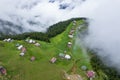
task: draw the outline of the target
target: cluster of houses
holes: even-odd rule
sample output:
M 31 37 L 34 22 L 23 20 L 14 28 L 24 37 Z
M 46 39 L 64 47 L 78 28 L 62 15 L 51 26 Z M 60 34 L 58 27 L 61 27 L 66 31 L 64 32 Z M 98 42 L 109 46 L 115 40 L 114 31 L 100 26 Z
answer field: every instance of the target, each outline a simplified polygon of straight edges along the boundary
M 16 45 L 17 49 L 21 51 L 20 54 L 20 56 L 24 56 L 27 50 L 24 46 L 17 43 Z M 35 57 L 33 56 L 29 59 L 32 61 L 36 60 L 35 59 Z
M 20 51 L 20 55 L 19 53 L 20 56 L 24 56 L 27 50 L 26 47 L 18 43 L 17 42 L 16 46 L 19 51 Z M 32 39 L 26 39 L 25 41 L 30 44 L 33 44 L 38 47 L 41 45 L 39 43 Z M 9 38 L 7 39 L 2 40 L 5 42 L 13 42 L 13 39 Z M 35 59 L 35 57 L 33 56 L 29 59 L 32 61 L 36 60 Z
M 70 74 L 70 75 L 64 71 L 63 75 L 63 79 L 68 80 L 84 80 L 80 75 L 76 74 Z M 95 72 L 91 70 L 86 72 L 86 77 L 87 75 L 88 80 L 93 80 L 94 77 L 95 79 Z
M 82 67 L 81 65 L 81 69 L 85 71 L 86 71 L 86 76 L 91 80 L 94 78 L 95 78 L 95 72 L 91 70 L 87 70 L 87 67 L 83 65 Z M 82 77 L 81 79 L 79 75 L 69 75 L 67 74 L 65 75 L 67 80 L 83 80 Z M 71 56 L 67 54 L 60 53 L 59 56 L 60 57 L 63 59 L 71 59 Z M 76 28 L 72 28 L 69 33 L 68 37 L 71 39 L 74 37 L 75 29 Z M 70 48 L 72 47 L 72 42 L 71 41 L 67 43 L 69 49 Z M 73 21 L 73 26 L 77 25 L 76 24 L 76 21 Z M 79 30 L 81 27 L 78 27 Z
M 68 37 L 71 38 L 75 37 L 74 36 L 75 29 L 73 28 L 72 28 L 70 32 L 69 33 Z M 76 25 L 76 21 L 74 19 L 73 23 L 73 27 Z
M 71 40 L 74 36 L 75 30 L 74 26 L 76 25 L 76 21 L 74 19 L 73 23 L 73 27 L 70 31 L 68 36 Z M 72 46 L 72 42 L 68 42 L 68 47 L 71 48 Z
M 15 45 L 16 47 L 20 52 L 19 56 L 20 54 L 20 56 L 24 56 L 27 50 L 26 47 L 18 43 Z M 2 66 L 0 66 L 0 75 L 7 75 L 7 70 Z M 40 44 L 35 42 L 35 41 L 31 39 L 30 38 L 29 43 L 34 43 L 36 47 L 37 46 L 40 46 Z M 7 39 L 2 40 L 5 42 L 13 42 L 13 39 L 9 38 Z M 32 61 L 34 61 L 36 59 L 33 55 L 30 59 Z
M 64 53 L 59 53 L 59 57 L 62 59 L 70 60 L 71 58 L 71 57 L 68 53 L 67 55 L 65 51 Z M 74 35 L 75 30 L 76 29 L 72 28 L 69 33 L 68 37 L 71 39 L 75 36 Z M 54 57 L 50 60 L 51 63 L 55 63 L 57 59 L 58 58 Z M 68 48 L 71 48 L 72 46 L 72 42 L 70 40 L 67 44 Z M 73 24 L 74 27 L 76 25 L 76 21 L 74 19 Z
M 63 53 L 59 53 L 58 57 L 59 55 L 59 58 L 69 60 L 71 59 L 71 56 L 69 54 Z M 50 61 L 51 63 L 55 63 L 57 60 L 56 56 L 55 58 L 54 56 Z
M 75 37 L 74 36 L 75 29 L 73 27 L 69 33 L 68 37 L 71 38 Z
M 26 39 L 25 41 L 31 44 L 34 44 L 35 46 L 39 46 L 41 45 L 34 40 L 32 39 Z
M 26 48 L 24 46 L 17 43 L 16 45 L 17 49 L 21 51 L 20 54 L 20 56 L 24 56 L 26 52 Z
M 73 74 L 73 73 L 69 75 L 65 70 L 63 73 L 63 79 L 68 80 L 84 80 L 81 76 L 77 74 Z M 87 70 L 87 67 L 85 66 L 81 66 L 81 69 L 85 71 L 85 74 L 88 79 L 89 80 L 93 80 L 94 79 L 96 74 L 95 73 L 93 70 Z
M 95 78 L 95 72 L 93 70 L 89 70 L 88 71 L 87 66 L 83 65 L 82 67 L 81 65 L 81 69 L 84 71 L 86 71 L 86 76 L 91 80 L 94 78 Z
M 6 39 L 2 40 L 5 42 L 13 42 L 14 40 L 10 38 Z
M 20 49 L 20 56 L 24 56 L 27 50 L 25 46 L 24 48 L 24 46 L 19 44 L 18 42 L 16 45 L 16 46 L 19 51 Z M 38 47 L 39 45 L 40 47 L 40 44 L 34 40 L 30 39 L 26 39 L 25 41 L 30 44 L 33 44 Z M 35 56 L 33 56 L 29 59 L 32 61 L 34 61 L 36 59 Z
M 71 56 L 69 54 L 59 53 L 59 57 L 63 59 L 70 60 L 71 58 Z

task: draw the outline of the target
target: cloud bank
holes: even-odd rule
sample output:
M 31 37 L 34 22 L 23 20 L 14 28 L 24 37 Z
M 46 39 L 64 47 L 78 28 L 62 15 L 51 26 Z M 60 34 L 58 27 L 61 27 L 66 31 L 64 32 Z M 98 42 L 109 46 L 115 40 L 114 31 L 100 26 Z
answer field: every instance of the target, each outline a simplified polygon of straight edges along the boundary
M 85 41 L 88 47 L 96 51 L 103 59 L 109 66 L 113 66 L 118 68 L 119 70 L 120 68 L 120 39 L 120 8 L 119 10 L 120 5 L 120 1 L 118 0 L 104 0 L 100 6 L 96 8 L 95 12 L 91 15 L 91 19 L 90 24 L 88 31 L 88 33 L 89 33 L 85 39 Z
M 24 32 L 31 31 L 43 31 L 43 32 L 51 25 L 57 22 L 71 18 L 76 17 L 78 17 L 90 14 L 91 13 L 87 13 L 89 12 L 87 11 L 92 12 L 93 9 L 95 5 L 96 6 L 93 2 L 95 0 L 88 0 L 88 2 L 84 0 L 13 0 L 0 0 L 0 19 L 7 21 L 9 21 L 13 23 L 22 27 L 24 31 Z M 11 26 L 10 26 L 11 28 L 13 27 Z M 84 2 L 84 6 L 83 4 Z M 92 6 L 91 4 L 92 2 Z

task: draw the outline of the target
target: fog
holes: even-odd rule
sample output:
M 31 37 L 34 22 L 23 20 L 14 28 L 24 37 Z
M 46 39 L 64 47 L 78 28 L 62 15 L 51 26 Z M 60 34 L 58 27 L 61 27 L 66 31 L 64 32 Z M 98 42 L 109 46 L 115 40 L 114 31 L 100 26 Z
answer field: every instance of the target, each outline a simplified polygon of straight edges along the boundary
M 42 32 L 46 31 L 47 28 L 51 25 L 56 23 L 60 21 L 66 20 L 74 17 L 78 17 L 90 14 L 88 11 L 91 12 L 94 8 L 94 6 L 96 6 L 93 1 L 95 0 L 86 1 L 80 0 L 13 0 L 0 0 L 0 19 L 7 21 L 9 21 L 13 23 L 22 27 L 24 31 L 24 32 L 33 31 L 38 31 Z M 8 26 L 11 28 L 12 28 L 12 26 Z M 84 6 L 83 4 L 84 2 Z M 92 2 L 92 6 L 91 4 Z
M 94 50 L 98 53 L 98 55 L 102 57 L 104 62 L 110 66 L 112 66 L 116 67 L 120 69 L 120 40 L 120 19 L 119 21 L 120 17 L 120 8 L 119 10 L 120 5 L 120 1 L 118 0 L 105 0 L 107 1 L 103 1 L 103 3 L 98 7 L 97 8 L 93 14 L 91 16 L 90 25 L 88 31 L 88 35 L 85 39 L 85 43 L 88 45 L 86 46 Z

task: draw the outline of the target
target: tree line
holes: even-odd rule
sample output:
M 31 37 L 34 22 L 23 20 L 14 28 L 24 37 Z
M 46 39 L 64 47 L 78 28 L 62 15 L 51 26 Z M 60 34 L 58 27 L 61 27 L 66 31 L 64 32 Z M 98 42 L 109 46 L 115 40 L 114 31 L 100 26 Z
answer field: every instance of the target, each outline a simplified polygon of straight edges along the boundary
M 58 23 L 54 24 L 48 28 L 46 32 L 28 32 L 20 34 L 10 35 L 11 34 L 7 35 L 1 34 L 0 39 L 1 40 L 8 38 L 11 38 L 15 40 L 23 40 L 29 37 L 36 40 L 42 40 L 40 41 L 50 42 L 50 38 L 54 37 L 59 34 L 60 34 L 65 31 L 70 23 L 75 20 L 75 21 L 82 20 L 86 20 L 86 18 L 74 18 L 64 21 L 62 21 Z
M 90 55 L 92 55 L 90 62 L 91 62 L 92 67 L 97 74 L 99 78 L 101 75 L 102 75 L 102 80 L 120 80 L 120 74 L 118 70 L 114 67 L 106 65 L 100 57 L 93 51 L 89 51 Z M 103 76 L 102 74 L 98 71 L 102 71 L 104 74 Z M 107 77 L 107 78 L 106 79 L 106 77 Z

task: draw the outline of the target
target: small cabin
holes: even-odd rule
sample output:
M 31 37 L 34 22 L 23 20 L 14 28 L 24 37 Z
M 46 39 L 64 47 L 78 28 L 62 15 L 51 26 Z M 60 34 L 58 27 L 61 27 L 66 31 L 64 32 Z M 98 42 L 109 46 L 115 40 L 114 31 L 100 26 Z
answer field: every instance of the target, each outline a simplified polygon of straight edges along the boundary
M 87 66 L 83 65 L 82 67 L 81 65 L 81 70 L 86 71 L 87 70 Z
M 50 61 L 51 63 L 55 63 L 57 59 L 58 58 L 53 57 Z
M 68 60 L 71 59 L 71 56 L 67 54 L 66 54 L 64 58 Z
M 61 58 L 64 58 L 65 56 L 65 54 L 61 53 L 59 53 L 59 57 Z
M 76 25 L 76 21 L 74 19 L 73 23 L 74 27 Z
M 22 47 L 21 50 L 22 53 L 25 53 L 26 52 L 26 48 L 24 47 Z
M 30 38 L 29 43 L 32 43 L 34 41 L 31 39 Z
M 71 48 L 72 47 L 72 43 L 70 42 L 68 42 L 68 47 Z
M 21 50 L 23 46 L 24 45 L 21 45 L 17 47 L 19 51 L 20 50 Z
M 41 45 L 38 43 L 33 44 L 38 47 L 39 46 Z
M 92 71 L 87 71 L 87 74 L 86 74 L 88 78 L 94 78 L 95 76 L 95 72 L 91 70 Z
M 73 38 L 75 36 L 72 35 L 68 35 L 69 38 Z
M 24 56 L 26 54 L 24 53 L 20 53 L 20 56 Z
M 6 69 L 2 66 L 0 66 L 0 74 L 4 75 L 8 74 L 7 73 Z
M 32 61 L 34 61 L 36 59 L 33 55 L 30 59 Z
M 19 44 L 18 42 L 15 46 L 17 47 L 21 45 Z
M 7 39 L 2 40 L 5 42 L 7 42 Z
M 7 42 L 11 42 L 11 38 L 9 38 L 8 37 Z
M 35 40 L 30 39 L 28 42 L 32 44 L 32 43 L 35 44 L 36 43 Z
M 10 42 L 14 41 L 10 38 L 2 40 L 5 42 Z
M 24 40 L 27 42 L 29 42 L 29 39 Z
M 70 29 L 72 30 L 68 33 L 71 35 L 73 35 L 75 31 L 74 27 L 73 29 Z

